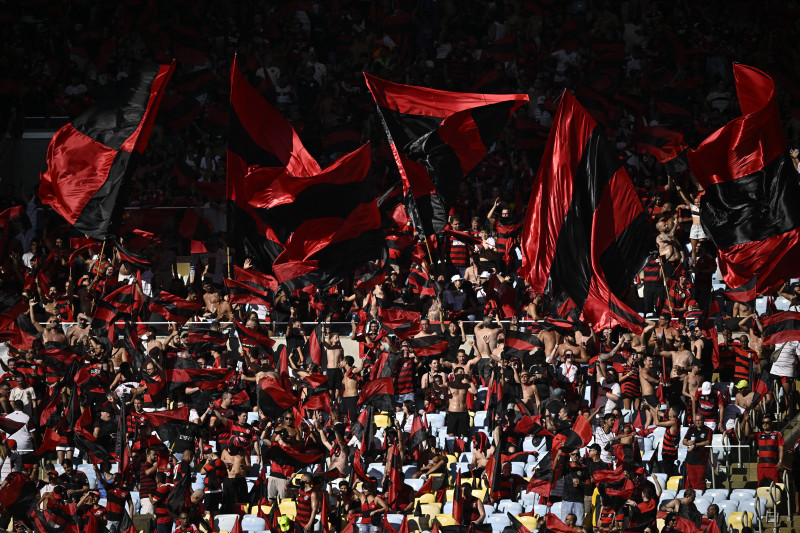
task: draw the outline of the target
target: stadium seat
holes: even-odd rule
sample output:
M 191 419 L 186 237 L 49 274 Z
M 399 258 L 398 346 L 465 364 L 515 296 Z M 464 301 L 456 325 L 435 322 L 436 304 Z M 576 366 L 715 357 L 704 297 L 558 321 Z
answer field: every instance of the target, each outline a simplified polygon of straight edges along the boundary
M 753 517 L 752 513 L 748 512 L 735 512 L 727 517 L 727 521 L 728 527 L 737 531 L 737 532 L 741 532 L 743 527 L 752 527 L 752 523 Z
M 540 516 L 544 516 L 550 511 L 546 505 L 539 504 L 535 504 L 534 507 L 533 512 L 538 515 Z
M 427 503 L 420 506 L 420 512 L 425 515 L 432 517 L 434 517 L 445 512 L 441 503 L 437 503 Z
M 420 496 L 417 500 L 420 504 L 432 503 L 436 503 L 436 495 L 433 493 L 428 493 Z
M 367 476 L 377 477 L 379 484 L 384 476 L 385 470 L 385 463 L 370 463 L 367 468 Z
M 430 428 L 440 428 L 444 427 L 445 423 L 445 416 L 439 413 L 431 413 L 427 415 L 427 420 Z
M 738 510 L 753 513 L 755 521 L 758 522 L 763 517 L 765 517 L 766 511 L 766 499 L 752 497 L 748 499 L 741 499 L 737 500 L 738 504 Z
M 537 527 L 539 516 L 516 516 L 517 520 L 530 531 L 535 531 Z
M 505 513 L 511 513 L 512 515 L 516 515 L 525 512 L 525 510 L 522 504 L 515 502 L 510 502 L 502 511 Z
M 705 498 L 696 498 L 694 503 L 698 510 L 702 514 L 706 514 L 709 505 L 713 504 L 713 500 Z
M 417 466 L 415 465 L 404 465 L 402 469 L 403 471 L 404 479 L 407 478 L 411 477 L 413 474 L 417 472 Z
M 730 497 L 732 499 L 740 499 L 751 498 L 755 497 L 756 493 L 756 489 L 736 489 L 731 492 Z
M 247 422 L 251 424 L 252 424 L 259 421 L 259 416 L 258 412 L 250 411 L 249 410 L 248 415 Z
M 218 514 L 214 519 L 214 525 L 217 531 L 223 530 L 230 531 L 234 527 L 235 523 L 238 518 L 238 514 Z
M 452 514 L 453 507 L 453 503 L 452 498 L 447 501 L 444 504 L 441 512 L 444 514 Z
M 496 514 L 487 515 L 483 523 L 491 525 L 493 531 L 502 532 L 504 528 L 511 525 L 511 521 L 508 516 L 504 513 L 498 513 Z
M 677 491 L 673 490 L 663 490 L 661 496 L 661 501 L 670 501 L 676 498 L 677 494 Z
M 682 476 L 673 476 L 668 479 L 664 488 L 668 490 L 677 491 L 679 490 L 679 487 L 682 480 Z
M 389 416 L 382 414 L 375 414 L 374 417 L 374 423 L 376 428 L 388 428 L 391 424 Z
M 257 532 L 262 531 L 266 529 L 266 521 L 262 518 L 260 518 L 254 515 L 245 515 L 242 520 L 241 523 L 242 530 L 248 532 Z
M 294 501 L 284 501 L 279 504 L 279 508 L 281 515 L 287 516 L 292 520 L 294 520 L 296 513 L 296 505 Z
M 719 504 L 719 503 L 728 499 L 728 491 L 725 489 L 707 489 L 702 496 L 713 499 L 713 503 Z
M 560 518 L 561 516 L 561 502 L 558 502 L 553 504 L 552 505 L 550 509 L 550 512 Z
M 515 474 L 520 476 L 523 477 L 525 476 L 525 464 L 523 463 L 517 462 L 513 462 L 511 463 L 512 469 L 512 474 Z
M 739 510 L 738 507 L 738 501 L 734 500 L 728 500 L 717 503 L 717 504 L 721 513 L 725 513 L 726 516 L 729 516 Z
M 440 527 L 452 526 L 456 526 L 458 525 L 456 521 L 451 514 L 440 514 L 435 517 L 435 521 L 439 524 Z
M 782 496 L 783 492 L 780 487 L 777 485 L 773 487 L 766 486 L 756 489 L 757 496 L 765 501 L 765 507 L 766 511 L 763 517 L 767 520 L 771 515 L 776 522 L 779 511 L 777 510 L 782 502 Z
M 471 451 L 469 452 L 462 452 L 459 457 L 458 462 L 461 463 L 471 463 L 472 461 L 473 456 Z
M 396 513 L 385 514 L 386 521 L 396 530 L 398 529 L 402 522 L 405 515 Z
M 476 411 L 474 416 L 473 427 L 487 427 L 487 411 L 483 410 L 484 411 Z
M 405 479 L 404 482 L 405 484 L 410 486 L 415 492 L 419 490 L 425 482 L 425 480 L 421 479 L 417 478 L 419 479 Z

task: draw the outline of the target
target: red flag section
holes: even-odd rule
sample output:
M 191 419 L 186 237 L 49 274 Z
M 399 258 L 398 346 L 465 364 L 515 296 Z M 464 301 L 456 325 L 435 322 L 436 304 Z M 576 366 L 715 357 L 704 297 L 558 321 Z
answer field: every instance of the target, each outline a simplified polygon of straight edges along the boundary
M 526 95 L 505 95 L 457 93 L 391 83 L 365 73 L 366 83 L 377 105 L 402 181 L 407 203 L 407 211 L 417 229 L 427 236 L 442 231 L 447 223 L 447 215 L 455 200 L 459 186 L 466 174 L 483 159 L 513 113 L 530 98 Z
M 763 339 L 762 343 L 766 345 L 774 345 L 795 340 L 800 340 L 800 313 L 790 311 L 786 311 L 762 318 L 763 332 Z
M 552 280 L 554 294 L 563 291 L 576 303 L 577 307 L 595 327 L 622 325 L 637 332 L 641 332 L 643 320 L 619 299 L 646 262 L 647 256 L 654 243 L 650 223 L 625 169 L 613 154 L 612 148 L 598 125 L 570 93 L 564 91 L 532 192 L 524 226 L 521 245 L 523 258 L 520 272 L 537 292 L 543 292 L 549 276 Z
M 719 267 L 727 284 L 732 287 L 742 286 L 758 274 L 756 293 L 764 294 L 776 288 L 786 279 L 800 274 L 800 228 L 800 184 L 795 170 L 786 152 L 786 142 L 780 115 L 777 94 L 773 80 L 759 69 L 735 63 L 733 69 L 742 116 L 733 120 L 712 134 L 695 150 L 689 150 L 688 157 L 693 173 L 704 189 L 700 214 L 703 225 L 718 249 Z
M 48 169 L 42 174 L 39 195 L 40 201 L 49 205 L 79 231 L 97 239 L 105 239 L 112 223 L 112 212 L 118 218 L 122 212 L 117 207 L 119 195 L 132 176 L 134 154 L 142 154 L 145 150 L 165 87 L 176 67 L 172 65 L 151 65 L 135 72 L 115 90 L 110 92 L 110 97 L 89 109 L 56 132 L 49 145 L 47 159 Z

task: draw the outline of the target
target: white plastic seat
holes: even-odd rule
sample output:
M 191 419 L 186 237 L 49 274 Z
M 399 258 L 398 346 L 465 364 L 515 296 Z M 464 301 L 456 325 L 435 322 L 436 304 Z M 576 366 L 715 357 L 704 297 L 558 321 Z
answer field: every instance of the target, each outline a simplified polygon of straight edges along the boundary
M 524 512 L 524 508 L 522 504 L 515 502 L 511 502 L 502 510 L 515 516 Z
M 512 470 L 512 474 L 515 474 L 524 477 L 525 473 L 524 468 L 525 470 L 525 464 L 517 462 L 512 462 L 511 464 Z
M 248 414 L 247 421 L 249 424 L 253 424 L 253 423 L 258 421 L 259 419 L 259 415 L 257 412 L 249 411 Z
M 501 532 L 507 527 L 511 525 L 511 522 L 507 515 L 503 513 L 499 513 L 497 514 L 487 515 L 484 523 L 491 525 L 493 531 Z
M 557 502 L 551 505 L 550 512 L 558 517 L 561 517 L 561 506 L 562 506 L 561 502 Z
M 393 513 L 391 514 L 386 514 L 386 519 L 389 524 L 396 530 L 398 529 L 402 522 L 405 515 L 401 514 Z
M 752 489 L 734 489 L 730 495 L 730 499 L 738 499 L 740 500 L 750 498 L 754 498 L 756 494 L 756 490 Z
M 130 494 L 133 505 L 134 514 L 138 514 L 140 510 L 141 505 L 139 492 L 137 491 L 131 491 Z
M 712 504 L 712 500 L 704 498 L 697 498 L 694 502 L 696 507 L 701 514 L 706 514 L 708 507 Z
M 725 489 L 708 489 L 703 495 L 707 497 L 713 498 L 713 503 L 718 504 L 728 499 L 728 491 Z
M 739 510 L 738 506 L 739 502 L 735 500 L 731 501 L 732 500 L 727 500 L 717 503 L 720 513 L 724 512 L 726 516 L 730 516 L 730 514 Z
M 427 415 L 427 420 L 430 428 L 439 428 L 444 427 L 445 423 L 445 416 L 439 413 L 431 413 Z
M 473 421 L 473 427 L 487 427 L 487 411 L 483 410 L 479 411 L 476 411 Z
M 738 509 L 740 511 L 748 512 L 752 513 L 754 517 L 754 521 L 757 521 L 766 514 L 766 500 L 759 498 L 755 499 L 751 498 L 749 499 L 737 499 Z
M 242 530 L 249 532 L 256 532 L 264 530 L 266 527 L 266 523 L 265 519 L 259 517 L 254 515 L 245 515 L 241 522 Z
M 384 475 L 385 471 L 385 463 L 369 463 L 367 470 L 367 475 L 377 478 L 379 483 L 382 479 Z
M 415 492 L 419 490 L 422 486 L 424 484 L 425 480 L 417 478 L 417 479 L 410 478 L 404 480 L 404 483 L 412 488 Z
M 238 514 L 219 514 L 214 519 L 214 525 L 217 531 L 231 531 L 235 523 L 238 518 Z

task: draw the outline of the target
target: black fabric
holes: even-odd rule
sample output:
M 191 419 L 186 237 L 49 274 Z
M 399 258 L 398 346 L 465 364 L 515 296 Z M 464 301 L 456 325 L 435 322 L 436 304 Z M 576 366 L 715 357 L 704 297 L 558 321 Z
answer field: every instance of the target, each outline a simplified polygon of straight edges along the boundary
M 705 231 L 719 248 L 727 248 L 735 245 L 764 240 L 770 237 L 784 233 L 800 226 L 800 210 L 797 203 L 800 198 L 800 184 L 797 173 L 793 168 L 785 155 L 781 155 L 761 170 L 747 176 L 730 181 L 715 184 L 706 188 L 701 205 L 701 220 Z

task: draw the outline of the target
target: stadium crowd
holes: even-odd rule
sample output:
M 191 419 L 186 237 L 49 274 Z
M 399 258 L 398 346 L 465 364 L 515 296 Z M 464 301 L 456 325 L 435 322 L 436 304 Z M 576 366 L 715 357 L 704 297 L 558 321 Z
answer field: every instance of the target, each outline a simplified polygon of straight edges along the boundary
M 668 176 L 663 165 L 635 148 L 642 127 L 658 123 L 683 132 L 692 144 L 739 114 L 728 67 L 732 59 L 768 66 L 781 86 L 788 137 L 798 141 L 793 91 L 797 53 L 788 41 L 792 8 L 766 2 L 745 17 L 710 15 L 716 6 L 634 1 L 617 10 L 611 2 L 223 2 L 172 2 L 41 2 L 1 9 L 12 30 L 4 46 L 3 127 L 12 138 L 23 130 L 25 117 L 79 114 L 141 58 L 178 58 L 180 71 L 165 100 L 149 147 L 135 174 L 133 206 L 193 208 L 213 236 L 200 243 L 179 233 L 177 220 L 138 217 L 121 232 L 120 246 L 88 246 L 58 217 L 30 201 L 26 221 L 4 228 L 0 285 L 4 311 L 26 307 L 0 331 L 7 348 L 0 385 L 0 484 L 1 524 L 36 531 L 38 523 L 71 524 L 75 510 L 80 530 L 121 531 L 127 516 L 154 515 L 157 532 L 232 529 L 235 514 L 244 530 L 309 530 L 324 516 L 324 531 L 378 531 L 390 517 L 406 514 L 422 529 L 451 524 L 500 530 L 513 525 L 506 511 L 533 530 L 658 531 L 655 510 L 664 511 L 665 527 L 680 530 L 676 519 L 691 519 L 697 530 L 725 526 L 715 505 L 699 510 L 694 497 L 710 487 L 710 459 L 715 435 L 756 447 L 759 484 L 782 480 L 785 453 L 781 425 L 797 412 L 795 389 L 798 345 L 764 346 L 755 302 L 733 302 L 714 289 L 715 251 L 699 223 L 697 187 L 686 171 Z M 450 218 L 452 231 L 427 244 L 417 242 L 407 221 L 393 217 L 387 278 L 374 288 L 349 279 L 328 292 L 272 290 L 263 304 L 231 303 L 223 282 L 234 270 L 228 259 L 224 194 L 228 75 L 234 50 L 244 57 L 251 81 L 287 117 L 322 166 L 365 141 L 385 138 L 360 74 L 363 70 L 399 82 L 450 90 L 528 93 L 531 99 L 484 162 L 464 182 Z M 654 224 L 654 254 L 632 287 L 627 302 L 649 319 L 641 333 L 614 328 L 596 331 L 550 295 L 533 293 L 518 276 L 520 223 L 560 90 L 572 89 L 610 132 Z M 387 145 L 378 143 L 372 167 L 384 192 L 398 177 Z M 99 304 L 132 284 L 130 309 L 103 322 Z M 417 314 L 409 336 L 385 325 L 388 309 Z M 163 323 L 164 290 L 185 310 Z M 682 498 L 661 500 L 671 477 L 681 476 Z M 788 283 L 777 294 L 797 306 L 800 286 Z M 190 276 L 178 276 L 177 256 L 192 254 Z M 170 505 L 173 488 L 191 486 L 179 508 Z M 556 502 L 558 523 L 538 511 Z M 531 343 L 529 350 L 506 346 L 511 337 Z M 764 24 L 758 31 L 741 22 L 757 15 Z

